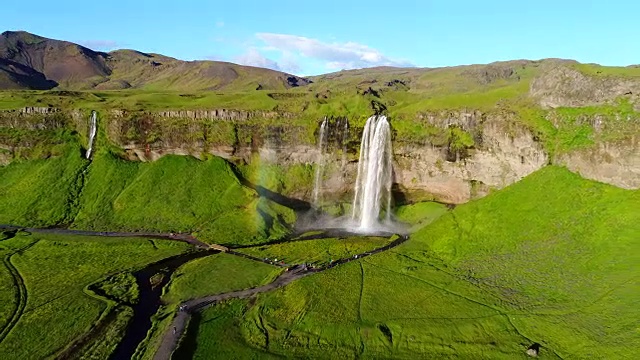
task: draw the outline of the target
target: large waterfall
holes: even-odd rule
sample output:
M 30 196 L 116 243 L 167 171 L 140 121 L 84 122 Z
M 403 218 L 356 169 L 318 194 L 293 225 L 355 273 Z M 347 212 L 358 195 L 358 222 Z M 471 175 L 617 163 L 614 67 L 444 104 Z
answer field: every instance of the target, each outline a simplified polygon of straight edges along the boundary
M 90 127 L 89 138 L 88 147 L 86 153 L 86 159 L 90 159 L 93 148 L 94 141 L 97 130 L 97 115 L 96 111 L 92 111 L 90 119 Z
M 381 219 L 382 214 L 385 220 L 389 220 L 390 216 L 392 173 L 392 155 L 390 126 L 385 115 L 374 115 L 367 120 L 362 137 L 357 177 L 353 207 L 353 219 L 358 223 L 360 228 L 365 230 L 374 229 Z
M 318 145 L 318 159 L 317 157 L 315 176 L 313 194 L 313 204 L 317 206 L 319 203 L 319 194 L 322 183 L 323 171 L 325 163 L 323 154 L 325 146 L 327 125 L 328 119 L 325 117 L 321 125 L 320 129 Z

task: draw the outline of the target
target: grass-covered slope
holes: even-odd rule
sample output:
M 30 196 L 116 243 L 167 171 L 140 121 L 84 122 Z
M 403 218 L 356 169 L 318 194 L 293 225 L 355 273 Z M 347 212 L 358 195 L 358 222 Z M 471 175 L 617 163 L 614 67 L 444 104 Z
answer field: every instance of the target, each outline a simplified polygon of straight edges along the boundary
M 69 143 L 56 147 L 61 152 L 52 158 L 15 162 L 0 168 L 0 220 L 1 224 L 16 224 L 26 226 L 46 226 L 71 223 L 77 212 L 77 199 L 82 186 L 83 172 L 89 161 L 82 158 L 80 148 L 73 139 L 68 139 Z
M 31 359 L 51 357 L 89 330 L 108 308 L 108 303 L 86 290 L 87 286 L 113 273 L 138 269 L 148 264 L 188 250 L 188 244 L 165 241 L 150 241 L 142 239 L 109 239 L 77 236 L 18 233 L 14 238 L 0 241 L 0 253 L 4 260 L 0 270 L 1 298 L 5 301 L 5 294 L 10 294 L 10 298 L 0 306 L 0 327 L 3 337 L 0 342 L 0 359 Z M 10 287 L 3 287 L 8 283 L 3 274 L 8 270 L 15 273 Z M 122 329 L 112 336 L 122 336 Z M 15 291 L 20 292 L 19 297 L 12 296 Z M 102 342 L 114 339 L 97 339 Z
M 225 244 L 248 243 L 282 236 L 288 231 L 285 225 L 293 221 L 294 216 L 292 211 L 258 196 L 255 191 L 241 185 L 229 165 L 222 158 L 214 157 L 204 161 L 182 156 L 167 156 L 150 163 L 137 163 L 122 160 L 108 151 L 97 153 L 88 171 L 80 203 L 80 211 L 74 224 L 77 228 L 97 230 L 128 230 L 178 232 L 197 232 L 200 237 L 208 241 Z
M 15 161 L 0 168 L 0 224 L 11 224 L 36 227 L 53 226 L 69 226 L 80 229 L 194 233 L 208 241 L 224 244 L 248 244 L 282 237 L 289 231 L 288 226 L 296 219 L 293 211 L 258 195 L 256 191 L 243 185 L 225 160 L 214 156 L 204 161 L 191 157 L 167 156 L 155 162 L 145 163 L 125 161 L 107 149 L 109 144 L 103 143 L 91 161 L 85 160 L 75 134 L 62 132 L 56 135 L 45 158 L 34 157 Z
M 637 296 L 640 286 L 636 275 L 640 269 L 640 193 L 585 180 L 563 168 L 547 167 L 515 184 L 475 202 L 460 206 L 414 234 L 410 241 L 391 251 L 365 258 L 314 276 L 303 278 L 278 291 L 261 295 L 255 305 L 241 304 L 232 309 L 238 321 L 228 333 L 242 334 L 234 338 L 261 351 L 296 357 L 359 357 L 505 359 L 526 358 L 525 351 L 534 342 L 542 344 L 540 358 L 631 358 L 640 345 L 637 325 L 640 314 Z M 214 337 L 220 321 L 200 324 L 198 334 Z M 197 343 L 205 345 L 209 340 L 197 338 Z

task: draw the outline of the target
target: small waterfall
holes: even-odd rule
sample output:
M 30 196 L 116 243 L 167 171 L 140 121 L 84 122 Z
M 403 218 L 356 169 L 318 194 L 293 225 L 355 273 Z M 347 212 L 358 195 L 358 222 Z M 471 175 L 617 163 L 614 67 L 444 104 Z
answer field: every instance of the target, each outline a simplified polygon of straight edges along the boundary
M 86 152 L 86 159 L 90 159 L 93 148 L 94 141 L 97 130 L 97 115 L 96 111 L 92 111 L 90 119 L 90 128 L 89 137 L 88 148 Z
M 381 115 L 374 115 L 367 120 L 362 137 L 353 209 L 353 219 L 357 221 L 361 229 L 370 229 L 380 222 L 380 212 L 384 210 L 385 219 L 389 220 L 390 216 L 392 173 L 392 155 L 390 127 L 386 117 Z
M 316 163 L 316 167 L 314 183 L 313 196 L 313 204 L 317 206 L 319 203 L 319 197 L 320 189 L 322 186 L 322 179 L 325 162 L 323 151 L 325 146 L 326 138 L 326 131 L 328 120 L 325 116 L 320 128 L 318 147 L 318 158 Z

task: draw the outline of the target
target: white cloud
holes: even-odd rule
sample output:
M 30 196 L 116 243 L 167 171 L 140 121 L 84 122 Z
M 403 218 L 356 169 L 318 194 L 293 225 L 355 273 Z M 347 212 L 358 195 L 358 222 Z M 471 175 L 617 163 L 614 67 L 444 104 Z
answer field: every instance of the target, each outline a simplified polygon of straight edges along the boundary
M 80 41 L 79 44 L 88 48 L 92 49 L 105 50 L 112 49 L 120 45 L 116 41 L 110 40 L 86 40 L 84 41 Z
M 256 48 L 249 48 L 245 53 L 233 59 L 234 62 L 243 65 L 259 67 L 295 74 L 299 73 L 301 69 L 295 58 L 290 53 L 284 52 L 279 62 L 271 59 L 265 56 Z
M 302 56 L 319 60 L 324 61 L 327 68 L 334 69 L 345 69 L 360 68 L 378 66 L 413 66 L 410 62 L 403 60 L 391 58 L 383 54 L 379 51 L 368 46 L 353 42 L 340 43 L 338 42 L 326 43 L 319 40 L 295 35 L 268 33 L 259 33 L 255 36 L 265 43 L 267 49 L 276 49 L 287 53 L 298 54 Z
M 250 48 L 247 52 L 235 58 L 235 62 L 244 65 L 266 68 L 277 70 L 281 70 L 277 62 L 267 58 L 261 54 L 258 50 L 254 48 Z
M 296 59 L 294 55 L 288 52 L 284 52 L 280 60 L 279 65 L 282 70 L 289 73 L 295 74 L 299 74 L 302 70 Z

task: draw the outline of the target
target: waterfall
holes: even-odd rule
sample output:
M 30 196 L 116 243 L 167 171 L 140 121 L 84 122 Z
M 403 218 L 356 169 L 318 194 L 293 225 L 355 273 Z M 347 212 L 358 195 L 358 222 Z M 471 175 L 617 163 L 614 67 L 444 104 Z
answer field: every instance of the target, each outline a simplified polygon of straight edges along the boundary
M 353 205 L 353 219 L 357 221 L 361 229 L 370 229 L 380 222 L 380 212 L 384 210 L 385 219 L 389 221 L 390 215 L 392 172 L 392 155 L 390 127 L 386 117 L 381 115 L 374 115 L 367 120 L 362 137 L 358 167 L 357 179 L 355 187 L 355 195 Z
M 93 145 L 95 137 L 97 130 L 97 115 L 96 111 L 92 111 L 90 119 L 90 128 L 89 137 L 88 148 L 86 152 L 86 159 L 90 159 L 93 147 Z
M 321 125 L 320 129 L 318 145 L 318 156 L 316 166 L 313 194 L 313 204 L 317 206 L 319 201 L 319 193 L 322 186 L 322 179 L 324 167 L 325 164 L 323 151 L 326 140 L 326 131 L 328 119 L 325 117 Z

